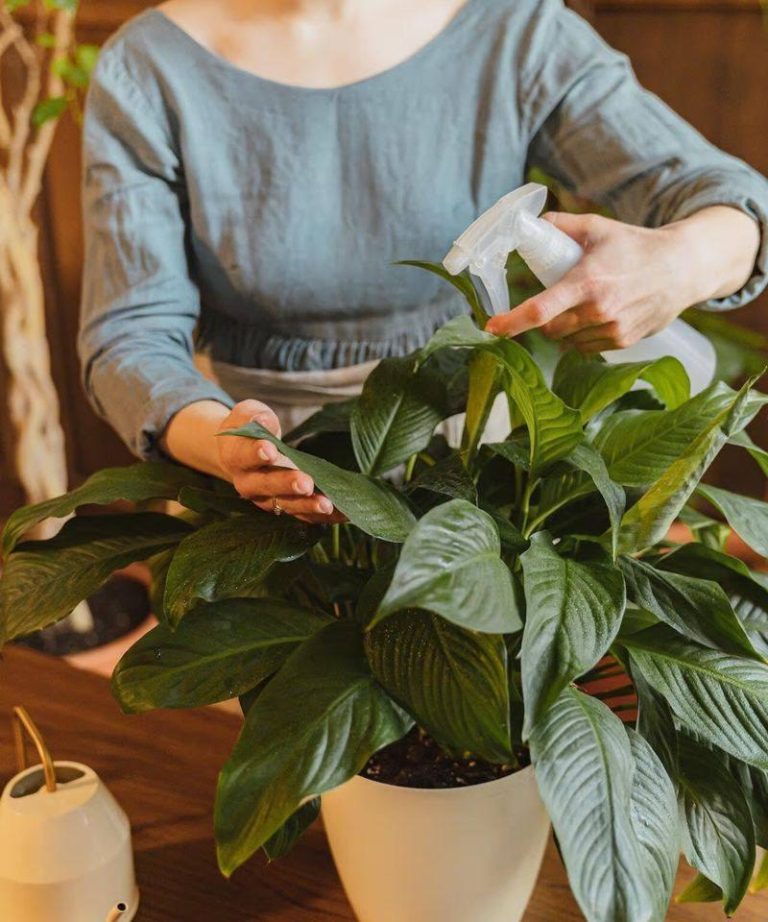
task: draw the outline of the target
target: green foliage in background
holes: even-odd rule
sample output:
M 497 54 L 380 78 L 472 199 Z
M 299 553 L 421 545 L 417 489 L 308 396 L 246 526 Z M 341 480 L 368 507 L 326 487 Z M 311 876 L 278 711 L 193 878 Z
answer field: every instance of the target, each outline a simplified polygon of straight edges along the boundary
M 39 47 L 51 53 L 51 59 L 48 64 L 54 74 L 61 78 L 65 91 L 60 95 L 49 96 L 39 101 L 32 112 L 32 124 L 38 128 L 50 121 L 57 119 L 70 109 L 77 121 L 81 118 L 83 99 L 99 54 L 98 45 L 73 42 L 65 47 L 60 47 L 56 34 L 50 31 L 38 31 L 33 40 Z M 47 13 L 65 12 L 75 17 L 79 8 L 79 0 L 5 0 L 5 6 L 12 14 L 40 3 Z
M 480 325 L 467 315 L 451 321 L 409 358 L 384 359 L 357 398 L 326 407 L 282 442 L 253 422 L 232 434 L 274 442 L 345 513 L 347 524 L 321 527 L 267 514 L 238 498 L 230 485 L 168 463 L 143 464 L 102 471 L 69 496 L 17 511 L 6 524 L 0 613 L 7 641 L 63 617 L 120 565 L 149 559 L 159 625 L 126 653 L 114 672 L 113 691 L 126 712 L 201 706 L 240 695 L 245 715 L 242 733 L 219 778 L 215 820 L 220 866 L 228 876 L 262 847 L 271 858 L 283 854 L 317 814 L 317 797 L 356 775 L 372 755 L 419 724 L 446 750 L 516 767 L 530 754 L 576 898 L 588 922 L 661 922 L 667 912 L 680 849 L 701 876 L 683 898 L 721 901 L 730 914 L 746 894 L 758 845 L 768 846 L 768 580 L 725 552 L 722 526 L 693 507 L 702 494 L 760 554 L 768 548 L 768 504 L 699 484 L 718 452 L 730 442 L 761 466 L 766 461 L 745 436 L 745 428 L 768 400 L 748 383 L 738 390 L 719 382 L 691 399 L 685 369 L 674 359 L 621 366 L 566 352 L 549 377 L 525 345 L 486 334 L 471 281 L 456 279 Z M 143 511 L 151 500 L 174 498 L 188 510 L 181 518 L 154 512 L 71 518 L 49 542 L 23 540 L 26 532 L 46 517 L 65 517 L 83 504 L 109 503 L 128 498 Z M 483 445 L 479 435 L 498 394 L 510 404 L 511 430 L 505 440 Z M 454 448 L 435 430 L 458 409 L 468 410 L 462 444 Z M 697 540 L 679 548 L 667 542 L 668 527 L 679 517 L 691 523 Z M 594 693 L 594 680 L 624 675 L 619 691 Z M 636 694 L 639 714 L 613 699 Z

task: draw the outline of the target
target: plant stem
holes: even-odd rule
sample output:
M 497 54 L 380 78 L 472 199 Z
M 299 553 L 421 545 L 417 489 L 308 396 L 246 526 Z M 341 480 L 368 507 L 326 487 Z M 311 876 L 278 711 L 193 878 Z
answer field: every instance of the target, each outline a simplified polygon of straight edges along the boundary
M 332 558 L 339 561 L 341 554 L 340 529 L 340 524 L 334 524 L 331 529 L 332 545 Z
M 412 478 L 416 462 L 418 458 L 418 454 L 412 454 L 408 460 L 406 466 L 404 479 L 405 483 L 409 483 Z
M 531 499 L 534 492 L 539 483 L 539 479 L 533 479 L 529 477 L 524 490 L 521 507 L 522 509 L 522 525 L 521 530 L 525 538 L 528 538 L 533 528 L 529 528 L 529 519 Z M 534 519 L 534 526 L 537 521 Z
M 311 555 L 315 558 L 315 562 L 328 564 L 330 560 L 327 553 L 321 544 L 317 543 L 311 550 Z

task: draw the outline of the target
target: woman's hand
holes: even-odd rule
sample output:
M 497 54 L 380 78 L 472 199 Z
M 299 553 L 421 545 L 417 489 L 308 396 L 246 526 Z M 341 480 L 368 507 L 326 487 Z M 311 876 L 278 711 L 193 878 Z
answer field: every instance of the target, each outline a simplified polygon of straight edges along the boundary
M 220 467 L 242 497 L 251 501 L 265 511 L 278 514 L 285 512 L 306 522 L 327 524 L 343 521 L 343 517 L 336 511 L 328 498 L 317 493 L 312 478 L 299 470 L 268 441 L 235 436 L 218 436 L 216 440 Z M 281 430 L 277 415 L 265 404 L 255 399 L 239 402 L 222 421 L 218 431 L 242 427 L 253 421 L 257 422 L 274 435 L 280 438 Z
M 498 335 L 513 336 L 538 327 L 546 336 L 572 344 L 585 353 L 624 348 L 668 326 L 685 308 L 708 299 L 732 294 L 745 284 L 753 269 L 760 241 L 758 223 L 742 212 L 724 205 L 701 210 L 687 219 L 656 229 L 637 227 L 596 215 L 548 214 L 543 217 L 577 241 L 586 250 L 583 259 L 560 282 L 507 313 L 492 318 L 485 329 Z

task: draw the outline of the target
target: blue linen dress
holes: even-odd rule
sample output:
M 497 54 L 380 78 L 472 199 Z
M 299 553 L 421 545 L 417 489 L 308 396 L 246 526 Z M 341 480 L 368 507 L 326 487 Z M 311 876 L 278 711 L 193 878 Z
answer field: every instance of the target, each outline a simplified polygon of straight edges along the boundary
M 625 222 L 659 226 L 715 204 L 729 204 L 752 214 L 762 226 L 762 246 L 753 276 L 741 292 L 705 306 L 715 309 L 735 308 L 756 296 L 768 282 L 768 182 L 748 166 L 713 147 L 656 97 L 639 87 L 626 57 L 607 46 L 584 20 L 555 0 L 468 0 L 444 31 L 401 64 L 369 78 L 333 89 L 301 88 L 258 77 L 209 52 L 159 11 L 147 11 L 126 24 L 106 45 L 93 76 L 85 117 L 83 197 L 86 243 L 80 350 L 86 389 L 95 407 L 140 457 L 156 456 L 159 438 L 173 414 L 196 400 L 213 399 L 231 405 L 233 396 L 201 375 L 192 361 L 196 349 L 205 349 L 215 362 L 245 368 L 311 373 L 356 365 L 418 348 L 440 324 L 465 309 L 451 286 L 416 269 L 392 266 L 401 258 L 442 259 L 456 236 L 496 199 L 522 183 L 530 166 L 538 166 L 577 193 L 609 207 Z

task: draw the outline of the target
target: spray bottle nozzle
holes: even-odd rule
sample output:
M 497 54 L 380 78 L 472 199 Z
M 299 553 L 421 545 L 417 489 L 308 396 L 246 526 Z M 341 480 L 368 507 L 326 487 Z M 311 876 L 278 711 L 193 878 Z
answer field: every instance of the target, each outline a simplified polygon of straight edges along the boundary
M 471 225 L 458 239 L 446 257 L 443 264 L 447 271 L 455 275 L 467 268 L 473 276 L 480 279 L 492 314 L 504 313 L 509 310 L 509 297 L 506 276 L 506 264 L 509 253 L 518 250 L 536 276 L 548 287 L 561 277 L 582 257 L 582 251 L 576 242 L 549 223 L 537 218 L 546 203 L 547 191 L 545 186 L 535 183 L 529 183 L 502 198 Z

